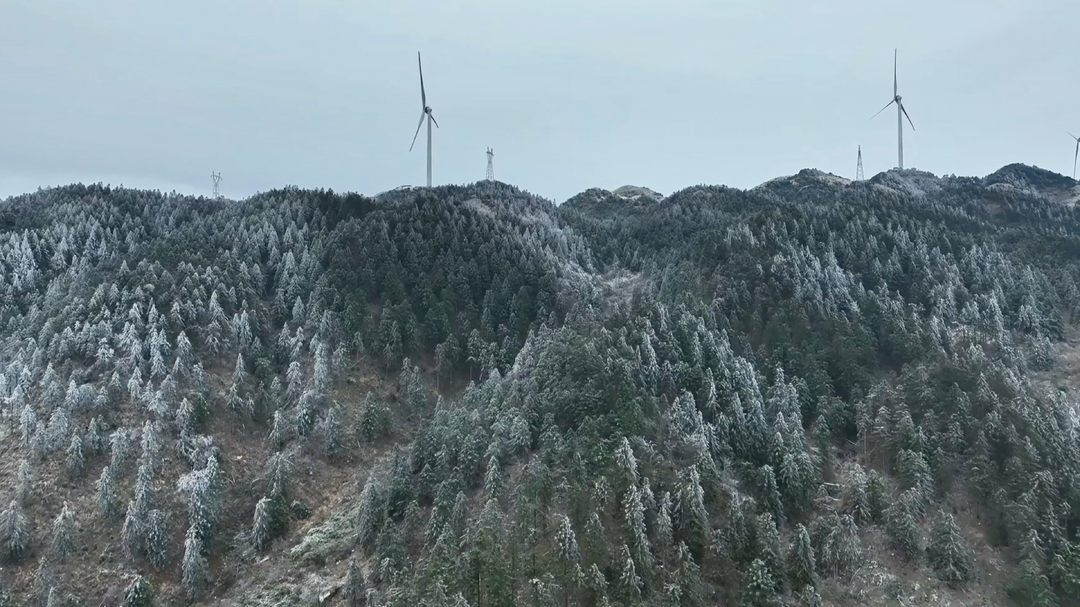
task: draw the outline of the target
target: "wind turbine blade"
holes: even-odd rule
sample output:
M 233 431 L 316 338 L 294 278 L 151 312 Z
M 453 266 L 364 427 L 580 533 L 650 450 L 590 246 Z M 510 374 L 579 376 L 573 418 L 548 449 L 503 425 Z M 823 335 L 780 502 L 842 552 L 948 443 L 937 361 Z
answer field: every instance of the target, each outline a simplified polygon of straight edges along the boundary
M 420 54 L 418 50 L 418 62 L 420 78 L 422 98 L 422 105 L 426 108 L 426 94 L 423 81 L 422 70 L 422 64 Z
M 911 120 L 904 107 L 901 102 L 900 106 L 901 110 L 908 121 L 912 129 L 913 132 L 915 129 Z
M 897 49 L 894 49 L 894 97 L 898 94 L 897 74 Z
M 886 109 L 888 109 L 894 102 L 895 104 L 895 99 L 891 101 L 871 118 L 871 120 L 875 117 L 881 113 Z
M 421 127 L 422 127 L 424 118 L 426 113 L 422 112 L 418 127 L 415 134 L 409 149 L 410 153 L 413 148 L 419 132 Z
M 1080 138 L 1077 137 L 1070 132 L 1067 131 L 1067 134 L 1075 140 L 1076 140 L 1079 142 L 1080 142 Z
M 437 128 L 438 128 L 438 124 L 437 122 L 434 118 L 433 113 L 428 113 L 428 115 Z

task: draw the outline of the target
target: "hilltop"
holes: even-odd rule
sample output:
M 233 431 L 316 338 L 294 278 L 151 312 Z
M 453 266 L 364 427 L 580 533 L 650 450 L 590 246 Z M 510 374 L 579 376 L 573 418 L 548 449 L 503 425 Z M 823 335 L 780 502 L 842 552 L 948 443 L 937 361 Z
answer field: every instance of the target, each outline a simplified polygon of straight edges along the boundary
M 1075 320 L 1080 309 L 1080 219 L 1076 181 L 1032 167 L 1011 164 L 982 179 L 893 170 L 858 183 L 811 169 L 746 190 L 700 184 L 663 196 L 641 187 L 587 190 L 560 205 L 501 182 L 393 190 L 374 197 L 286 187 L 239 201 L 211 200 L 97 185 L 54 188 L 0 202 L 0 582 L 0 605 L 520 605 L 888 605 L 1069 604 L 1080 599 L 1080 513 Z

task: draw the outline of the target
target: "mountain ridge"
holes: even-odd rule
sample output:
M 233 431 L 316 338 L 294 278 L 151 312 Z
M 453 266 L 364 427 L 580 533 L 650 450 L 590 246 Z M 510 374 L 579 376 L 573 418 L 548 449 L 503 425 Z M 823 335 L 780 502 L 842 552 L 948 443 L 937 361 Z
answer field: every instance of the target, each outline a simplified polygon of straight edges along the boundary
M 984 178 L 939 177 L 917 171 L 890 171 L 858 183 L 810 169 L 748 189 L 693 185 L 656 200 L 591 189 L 560 205 L 507 184 L 488 182 L 361 195 L 286 187 L 230 202 L 94 185 L 48 189 L 0 202 L 0 583 L 17 605 L 90 604 L 157 605 L 681 605 L 843 605 L 1020 603 L 1080 599 L 1080 499 L 1071 488 L 1080 474 L 1073 363 L 1080 298 L 1080 217 L 1065 197 L 1076 182 L 1030 167 L 1010 165 Z

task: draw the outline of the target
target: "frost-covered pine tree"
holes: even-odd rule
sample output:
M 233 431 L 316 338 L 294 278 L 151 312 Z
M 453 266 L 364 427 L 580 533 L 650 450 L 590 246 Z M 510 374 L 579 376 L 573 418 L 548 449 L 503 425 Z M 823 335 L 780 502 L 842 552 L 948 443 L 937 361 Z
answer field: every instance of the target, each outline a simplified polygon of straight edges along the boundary
M 631 485 L 636 485 L 638 481 L 638 467 L 636 458 L 626 437 L 624 435 L 621 439 L 615 455 L 617 464 L 626 476 L 626 482 Z
M 292 432 L 291 425 L 283 410 L 279 409 L 274 411 L 271 424 L 271 429 L 268 438 L 272 446 L 276 449 L 280 449 L 285 446 L 291 436 Z
M 265 549 L 270 543 L 274 536 L 273 509 L 272 499 L 263 496 L 256 505 L 251 533 L 252 542 L 256 549 L 260 551 Z
M 131 400 L 134 404 L 142 401 L 143 380 L 140 368 L 137 365 L 133 370 L 130 378 L 127 384 L 127 390 Z
M 680 493 L 680 500 L 685 530 L 692 537 L 706 537 L 710 530 L 709 517 L 704 500 L 704 491 L 701 485 L 700 475 L 696 465 L 691 467 L 686 481 Z
M 33 476 L 32 469 L 29 460 L 24 458 L 20 460 L 17 473 L 16 490 L 16 498 L 20 504 L 26 505 L 30 503 L 32 490 Z
M 921 504 L 922 496 L 914 489 L 908 489 L 900 494 L 893 504 L 885 511 L 886 530 L 890 537 L 906 559 L 913 560 L 917 558 L 921 551 L 921 543 L 918 525 L 918 510 Z
M 324 452 L 326 456 L 332 458 L 337 455 L 340 450 L 341 444 L 341 426 L 338 417 L 338 410 L 337 406 L 332 406 L 328 409 L 321 425 Z
M 72 434 L 66 453 L 65 465 L 66 470 L 70 477 L 75 478 L 81 477 L 85 470 L 85 458 L 82 438 L 77 428 Z
M 342 594 L 346 607 L 363 607 L 367 598 L 367 586 L 361 569 L 356 559 L 350 560 L 349 568 Z
M 122 474 L 130 457 L 130 444 L 131 440 L 130 433 L 126 428 L 119 428 L 110 435 L 110 464 L 115 474 Z
M 96 491 L 98 506 L 100 512 L 105 519 L 112 519 L 119 513 L 118 504 L 118 499 L 115 490 L 112 465 L 104 466 L 96 483 Z
M 30 447 L 32 439 L 38 426 L 38 420 L 34 408 L 28 403 L 22 407 L 20 417 L 20 427 L 23 447 Z
M 783 603 L 776 589 L 772 574 L 762 559 L 755 559 L 751 564 L 746 580 L 741 593 L 741 607 L 781 607 Z
M 294 360 L 290 363 L 286 373 L 286 379 L 288 384 L 287 389 L 287 395 L 290 400 L 294 400 L 299 398 L 303 391 L 304 382 L 303 377 L 303 372 L 300 363 Z
M 148 466 L 151 471 L 156 471 L 160 464 L 160 435 L 157 424 L 148 419 L 144 424 L 142 431 L 141 444 L 140 466 Z
M 578 565 L 580 559 L 580 555 L 577 540 L 569 518 L 562 514 L 556 514 L 556 520 L 554 541 L 555 547 L 555 556 L 561 567 L 562 580 L 567 593 L 573 585 L 571 578 L 571 574 Z
M 321 400 L 322 395 L 307 389 L 300 398 L 295 409 L 295 414 L 293 422 L 293 426 L 297 435 L 303 437 L 308 435 L 314 427 L 316 420 L 318 402 Z
M 108 440 L 106 426 L 102 417 L 99 415 L 93 418 L 89 424 L 86 434 L 85 443 L 85 447 L 91 455 L 100 455 L 104 453 L 108 444 Z
M 150 377 L 155 378 L 164 377 L 168 371 L 165 361 L 166 346 L 164 329 L 151 335 L 150 344 Z
M 144 537 L 145 544 L 143 549 L 146 556 L 155 570 L 162 571 L 168 565 L 168 553 L 169 541 L 166 523 L 166 514 L 157 508 L 147 512 Z
M 205 546 L 210 540 L 220 512 L 220 505 L 221 493 L 218 462 L 216 457 L 211 456 L 207 458 L 206 464 L 203 468 L 184 475 L 179 480 L 177 486 L 188 507 L 189 519 L 189 525 L 194 528 L 200 541 Z
M 142 555 L 145 544 L 145 536 L 143 527 L 142 514 L 138 510 L 135 499 L 129 500 L 125 517 L 121 532 L 121 537 L 125 554 L 130 562 L 135 562 Z
M 34 579 L 30 595 L 33 600 L 32 604 L 41 605 L 48 601 L 49 590 L 54 587 L 55 578 L 51 562 L 46 555 L 42 555 L 39 559 L 34 575 Z
M 483 485 L 484 496 L 488 501 L 493 499 L 497 501 L 502 497 L 504 485 L 501 469 L 498 458 L 493 454 L 489 459 Z
M 636 486 L 631 486 L 627 491 L 624 501 L 624 513 L 626 525 L 633 541 L 634 553 L 639 563 L 647 570 L 652 567 L 652 560 L 650 544 L 647 536 L 644 507 L 641 501 L 641 493 Z
M 356 522 L 357 538 L 360 545 L 370 549 L 382 525 L 385 514 L 385 496 L 381 483 L 377 477 L 372 475 L 367 480 L 360 496 L 360 505 L 357 516 Z
M 75 512 L 65 500 L 60 514 L 53 520 L 52 529 L 51 549 L 56 556 L 62 557 L 73 551 L 75 547 L 76 519 Z
M 242 354 L 238 353 L 235 363 L 234 371 L 232 378 L 234 385 L 243 386 L 248 376 Z
M 631 556 L 629 547 L 623 543 L 621 558 L 621 572 L 619 580 L 622 588 L 626 595 L 631 601 L 635 601 L 640 597 L 643 583 L 636 570 L 636 566 Z
M 306 317 L 305 307 L 301 297 L 297 295 L 292 310 L 292 322 L 302 325 Z
M 951 515 L 946 513 L 934 526 L 927 552 L 930 562 L 939 578 L 944 581 L 954 584 L 961 584 L 971 579 L 973 572 L 973 556 L 965 544 L 961 530 Z
M 143 576 L 139 575 L 126 587 L 122 607 L 153 607 L 154 594 L 150 583 Z
M 176 360 L 174 364 L 174 373 L 179 372 L 178 375 L 182 377 L 186 376 L 191 371 L 195 358 L 191 342 L 184 331 L 180 331 L 176 340 Z
M 655 525 L 655 534 L 657 547 L 661 555 L 665 554 L 669 550 L 672 545 L 673 539 L 673 532 L 671 515 L 672 505 L 671 496 L 670 492 L 666 491 L 661 495 Z
M 12 500 L 6 509 L 0 512 L 0 552 L 6 562 L 16 562 L 26 555 L 29 549 L 31 538 L 31 531 L 28 520 L 17 500 Z
M 807 586 L 816 587 L 818 581 L 816 573 L 816 561 L 810 536 L 805 526 L 800 523 L 796 527 L 791 539 L 791 543 L 788 553 L 788 572 L 793 588 L 801 588 Z
M 47 429 L 47 437 L 46 441 L 49 451 L 64 449 L 69 441 L 72 424 L 69 411 L 67 406 L 61 406 L 54 410 L 50 417 Z
M 199 537 L 199 533 L 193 525 L 187 531 L 184 544 L 184 555 L 182 563 L 182 582 L 188 599 L 195 600 L 200 596 L 208 577 L 208 565 L 203 552 L 203 544 Z
M 194 436 L 198 430 L 198 413 L 192 402 L 187 398 L 183 398 L 177 410 L 175 420 L 177 432 L 182 439 Z
M 326 351 L 327 347 L 325 343 L 320 341 L 316 349 L 313 365 L 313 372 L 311 389 L 319 394 L 326 394 L 329 388 L 329 363 Z

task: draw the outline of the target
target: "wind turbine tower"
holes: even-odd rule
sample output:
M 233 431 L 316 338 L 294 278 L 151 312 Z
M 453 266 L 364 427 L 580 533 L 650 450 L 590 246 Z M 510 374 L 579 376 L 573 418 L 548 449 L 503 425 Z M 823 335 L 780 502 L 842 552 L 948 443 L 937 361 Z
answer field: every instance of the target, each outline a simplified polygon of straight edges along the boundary
M 897 73 L 897 53 L 894 48 L 894 98 L 873 117 L 875 117 L 890 106 L 896 103 L 898 116 L 898 168 L 902 170 L 904 168 L 903 155 L 903 140 L 902 136 L 903 130 L 903 119 L 906 117 L 913 131 L 915 130 L 913 124 L 902 103 L 902 97 L 898 94 Z
M 218 173 L 212 172 L 211 176 L 213 181 L 213 198 L 218 199 L 221 197 L 219 191 L 219 184 L 221 180 L 221 175 Z
M 861 151 L 861 144 L 858 148 L 858 157 L 857 166 L 856 181 L 864 181 L 864 173 L 862 156 Z
M 1077 158 L 1080 157 L 1080 138 L 1068 133 L 1077 143 L 1076 147 L 1076 151 L 1074 153 L 1074 160 L 1073 179 L 1076 180 Z
M 486 153 L 487 157 L 486 180 L 489 181 L 493 181 L 494 179 L 493 158 L 494 154 L 492 149 L 488 148 Z
M 433 122 L 438 129 L 438 123 L 434 120 L 431 107 L 427 105 L 422 73 L 422 65 L 419 50 L 418 53 L 418 62 L 420 77 L 422 104 L 422 114 L 412 143 L 410 146 L 410 153 L 412 149 L 426 117 L 428 121 L 427 128 L 427 174 L 426 184 L 429 189 L 432 185 L 432 133 L 431 126 Z

